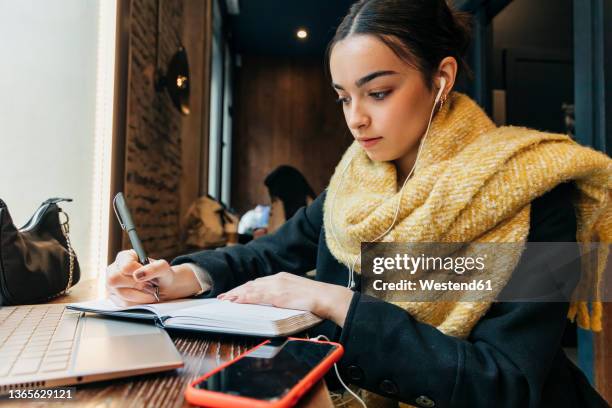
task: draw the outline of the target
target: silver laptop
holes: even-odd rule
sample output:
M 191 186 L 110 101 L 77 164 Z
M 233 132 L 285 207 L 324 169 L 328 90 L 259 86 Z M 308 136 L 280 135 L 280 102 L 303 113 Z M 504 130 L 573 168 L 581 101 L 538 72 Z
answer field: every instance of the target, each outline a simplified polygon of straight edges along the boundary
M 16 388 L 36 388 L 69 385 L 174 369 L 183 366 L 181 357 L 167 333 L 153 324 L 129 322 L 89 315 L 67 309 L 62 305 L 33 305 L 33 306 L 0 307 L 0 395 Z

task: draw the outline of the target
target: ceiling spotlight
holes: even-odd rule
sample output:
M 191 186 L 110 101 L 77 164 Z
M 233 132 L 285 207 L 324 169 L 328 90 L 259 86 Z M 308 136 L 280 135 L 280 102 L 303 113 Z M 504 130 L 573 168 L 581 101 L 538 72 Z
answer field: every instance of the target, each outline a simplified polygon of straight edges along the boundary
M 299 39 L 303 39 L 307 38 L 308 34 L 308 32 L 304 29 L 299 29 L 296 34 Z

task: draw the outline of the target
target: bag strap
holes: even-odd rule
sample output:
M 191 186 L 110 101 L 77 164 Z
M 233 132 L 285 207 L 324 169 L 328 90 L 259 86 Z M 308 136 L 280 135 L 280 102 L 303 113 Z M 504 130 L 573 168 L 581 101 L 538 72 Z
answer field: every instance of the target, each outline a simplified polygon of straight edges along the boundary
M 61 208 L 58 208 L 59 212 L 58 215 L 59 217 L 59 213 L 64 214 L 66 220 L 60 223 L 61 230 L 66 242 L 67 249 L 69 254 L 69 274 L 68 281 L 67 285 L 65 289 L 51 296 L 47 297 L 47 301 L 51 300 L 60 296 L 68 294 L 69 289 L 71 288 L 74 274 L 75 259 L 76 255 L 71 244 L 69 233 L 69 219 L 68 214 L 61 210 Z
M 70 198 L 60 198 L 56 197 L 54 198 L 50 198 L 44 201 L 43 204 L 57 204 L 61 202 L 70 202 L 74 201 Z
M 68 214 L 63 211 L 59 208 L 59 213 L 64 214 L 66 218 L 65 222 L 61 222 L 61 229 L 64 236 L 66 240 L 68 252 L 69 252 L 69 277 L 67 285 L 65 289 L 60 294 L 66 294 L 72 285 L 74 271 L 75 257 L 75 253 L 71 244 L 69 233 L 69 219 Z

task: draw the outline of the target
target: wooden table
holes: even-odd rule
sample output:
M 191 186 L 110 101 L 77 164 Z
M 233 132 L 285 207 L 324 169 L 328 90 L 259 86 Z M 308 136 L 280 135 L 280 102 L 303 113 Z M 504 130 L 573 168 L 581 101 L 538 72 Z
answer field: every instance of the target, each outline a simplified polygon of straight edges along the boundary
M 59 402 L 10 401 L 4 400 L 0 402 L 2 406 L 37 407 L 49 406 L 96 407 L 186 407 L 193 406 L 184 400 L 183 393 L 188 383 L 215 367 L 231 359 L 258 343 L 245 337 L 235 337 L 169 330 L 168 331 L 184 361 L 184 367 L 164 373 L 144 375 L 102 382 L 78 385 L 74 399 L 65 403 Z M 99 295 L 98 283 L 94 280 L 81 282 L 76 285 L 67 296 L 56 299 L 52 303 L 68 303 L 94 299 Z M 333 407 L 325 382 L 322 380 L 306 395 L 300 400 L 298 407 Z

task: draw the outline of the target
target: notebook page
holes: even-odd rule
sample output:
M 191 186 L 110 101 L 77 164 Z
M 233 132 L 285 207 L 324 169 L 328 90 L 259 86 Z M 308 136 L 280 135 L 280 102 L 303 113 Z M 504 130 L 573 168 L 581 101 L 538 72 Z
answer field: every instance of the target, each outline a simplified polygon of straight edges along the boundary
M 201 307 L 217 299 L 178 299 L 174 300 L 160 303 L 148 304 L 150 308 L 158 313 L 158 315 L 165 317 L 167 316 L 171 316 L 180 310 L 187 309 L 194 307 Z
M 114 312 L 132 310 L 146 310 L 150 312 L 155 312 L 146 305 L 146 304 L 127 307 L 120 306 L 116 305 L 113 301 L 107 298 L 102 298 L 94 300 L 69 304 L 69 306 L 74 308 L 86 310 L 108 312 Z
M 208 299 L 180 299 L 172 301 L 160 303 L 137 305 L 126 307 L 116 305 L 113 301 L 107 298 L 70 304 L 69 306 L 76 309 L 97 312 L 107 312 L 107 313 L 132 311 L 139 312 L 143 311 L 145 312 L 157 314 L 158 316 L 163 317 L 175 312 L 180 309 L 192 306 L 200 306 L 210 300 Z
M 243 304 L 211 299 L 210 303 L 201 306 L 188 308 L 179 310 L 164 322 L 166 327 L 205 331 L 206 332 L 217 332 L 268 337 L 285 336 L 296 333 L 313 326 L 322 320 L 318 317 L 307 311 L 287 309 L 266 305 Z
M 192 317 L 210 320 L 240 321 L 261 320 L 272 322 L 278 321 L 309 314 L 310 312 L 299 310 L 280 308 L 268 305 L 246 304 L 236 303 L 225 300 L 211 299 L 206 299 L 208 302 L 196 305 L 171 312 L 170 317 Z

